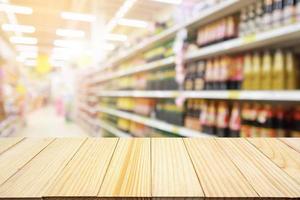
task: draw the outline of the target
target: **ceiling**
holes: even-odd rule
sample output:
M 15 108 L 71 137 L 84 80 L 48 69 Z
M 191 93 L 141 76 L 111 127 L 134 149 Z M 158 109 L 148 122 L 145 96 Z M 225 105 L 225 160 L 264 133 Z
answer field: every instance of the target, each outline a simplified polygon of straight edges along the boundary
M 85 39 L 91 40 L 92 31 L 105 29 L 105 25 L 114 17 L 116 13 L 126 0 L 10 0 L 11 4 L 16 5 L 32 7 L 33 11 L 32 15 L 15 14 L 17 23 L 21 25 L 30 25 L 35 27 L 36 31 L 33 33 L 22 33 L 22 36 L 36 37 L 38 40 L 39 53 L 49 54 L 53 48 L 53 43 L 55 39 L 64 39 L 63 37 L 55 35 L 56 29 L 60 28 L 67 29 L 76 29 L 85 31 Z M 152 21 L 158 17 L 157 13 L 167 12 L 168 10 L 173 8 L 171 4 L 162 3 L 151 0 L 137 0 L 133 7 L 127 12 L 124 18 Z M 63 11 L 85 13 L 93 14 L 97 16 L 97 24 L 88 22 L 84 22 L 62 19 L 60 14 Z M 137 31 L 142 31 L 136 28 L 118 25 L 112 32 L 115 33 L 119 33 L 129 35 Z M 4 17 L 0 23 L 9 23 L 7 17 Z M 8 37 L 15 35 L 13 32 L 7 32 L 4 34 Z

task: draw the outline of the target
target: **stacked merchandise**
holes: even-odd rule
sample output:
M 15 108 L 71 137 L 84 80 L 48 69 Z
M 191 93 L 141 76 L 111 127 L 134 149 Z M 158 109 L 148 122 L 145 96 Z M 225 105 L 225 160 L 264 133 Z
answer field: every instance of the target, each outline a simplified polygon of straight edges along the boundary
M 262 52 L 257 51 L 253 53 L 247 53 L 236 56 L 223 56 L 202 61 L 194 62 L 187 65 L 187 74 L 184 85 L 185 90 L 238 90 L 242 89 L 247 90 L 294 90 L 299 88 L 299 67 L 298 56 L 289 50 L 278 49 L 274 51 L 266 50 Z
M 299 123 L 300 109 L 299 105 L 292 105 L 286 106 L 278 105 L 274 105 L 270 103 L 236 102 L 219 101 L 209 100 L 197 100 L 189 99 L 186 106 L 185 125 L 186 127 L 204 132 L 213 135 L 224 137 L 284 137 L 288 136 L 297 137 L 300 135 Z

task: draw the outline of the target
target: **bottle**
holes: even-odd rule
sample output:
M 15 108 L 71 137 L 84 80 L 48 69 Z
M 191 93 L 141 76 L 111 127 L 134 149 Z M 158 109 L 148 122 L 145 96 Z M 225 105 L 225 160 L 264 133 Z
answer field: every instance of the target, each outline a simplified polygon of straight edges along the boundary
M 284 4 L 283 17 L 283 24 L 287 25 L 290 24 L 295 23 L 296 21 L 296 0 L 284 0 Z
M 211 101 L 208 106 L 208 116 L 207 120 L 208 132 L 207 132 L 208 134 L 215 135 L 216 131 L 215 130 L 216 126 L 215 128 L 216 122 L 216 113 L 215 102 L 213 101 Z
M 220 65 L 221 63 L 219 58 L 215 58 L 213 61 L 213 65 L 212 80 L 213 90 L 219 90 L 221 85 L 221 76 L 220 72 L 221 67 Z
M 247 23 L 247 10 L 246 8 L 242 8 L 240 15 L 239 31 L 239 35 L 240 37 L 244 36 L 248 34 Z
M 204 75 L 205 77 L 205 62 L 203 61 L 199 61 L 197 64 L 197 74 L 194 81 L 194 89 L 197 90 L 203 90 L 205 86 Z
M 274 110 L 274 127 L 276 131 L 275 136 L 278 137 L 286 137 L 287 135 L 285 128 L 285 118 L 284 120 L 285 116 L 284 117 L 285 113 L 284 109 L 282 105 L 277 105 L 275 109 Z
M 242 117 L 241 131 L 240 133 L 241 137 L 249 137 L 251 136 L 250 133 L 251 128 L 253 124 L 253 121 L 252 123 L 250 114 L 251 110 L 251 106 L 250 103 L 246 102 L 242 104 L 241 119 Z
M 240 135 L 241 125 L 241 121 L 240 108 L 238 103 L 236 102 L 234 102 L 229 123 L 229 136 L 232 137 L 239 137 Z
M 270 104 L 267 104 L 263 106 L 262 107 L 259 111 L 257 118 L 257 121 L 259 125 L 260 129 L 260 137 L 275 137 L 276 135 L 274 119 L 273 112 L 272 108 Z
M 216 121 L 216 132 L 217 136 L 222 137 L 228 137 L 229 135 L 229 128 L 228 130 L 229 122 L 229 111 L 228 104 L 224 101 L 220 101 L 218 104 L 217 114 Z
M 237 17 L 235 16 L 228 16 L 226 19 L 226 29 L 225 38 L 227 39 L 236 38 L 238 35 L 238 28 Z
M 262 70 L 261 77 L 261 89 L 264 90 L 271 90 L 272 88 L 272 59 L 270 51 L 266 50 L 265 50 L 263 54 Z
M 209 132 L 208 123 L 208 105 L 207 101 L 203 101 L 201 107 L 201 113 L 199 118 L 200 122 L 201 130 L 202 132 L 207 133 Z
M 244 58 L 244 68 L 243 66 L 244 70 L 243 72 L 244 76 L 243 85 L 243 89 L 246 90 L 252 89 L 252 82 L 253 78 L 252 63 L 251 54 L 246 54 Z
M 256 2 L 255 9 L 255 33 L 261 32 L 263 28 L 263 16 L 264 12 L 263 7 L 263 0 L 259 0 Z
M 265 0 L 264 3 L 264 7 L 263 24 L 263 30 L 266 31 L 270 29 L 271 27 L 272 17 L 273 5 L 272 7 L 273 1 L 271 0 Z
M 229 70 L 230 58 L 226 56 L 222 56 L 224 57 L 220 58 L 219 67 L 219 89 L 221 90 L 225 90 L 229 89 L 228 84 L 229 86 Z
M 206 63 L 205 79 L 205 89 L 208 90 L 212 90 L 213 88 L 213 65 L 212 60 L 208 60 Z
M 191 64 L 188 64 L 187 74 L 185 78 L 185 81 L 184 86 L 185 90 L 193 90 L 194 86 L 193 84 L 194 82 L 193 78 L 194 79 L 196 69 L 195 68 L 195 64 L 193 63 L 189 63 Z
M 296 60 L 292 52 L 291 51 L 287 51 L 285 54 L 285 58 L 286 64 L 285 62 L 286 70 L 286 89 L 291 90 L 299 89 L 298 88 L 298 77 L 299 73 L 297 69 L 296 68 Z
M 272 74 L 272 89 L 275 90 L 284 90 L 285 88 L 285 83 L 286 73 L 284 65 L 284 58 L 282 50 L 278 49 L 277 49 L 275 53 L 274 58 Z
M 291 135 L 289 136 L 294 137 L 300 137 L 300 106 L 296 106 L 293 110 L 292 119 L 292 128 Z
M 260 104 L 259 103 L 255 103 L 251 110 L 250 111 L 249 118 L 251 122 L 250 135 L 252 137 L 260 137 L 261 135 L 261 131 L 260 133 L 261 128 L 260 123 L 258 121 L 258 114 L 260 113 L 261 109 L 262 109 Z
M 253 4 L 248 7 L 247 16 L 248 14 L 247 20 L 248 18 L 247 23 L 247 27 L 246 27 L 248 30 L 248 34 L 252 34 L 255 33 L 255 7 Z
M 252 83 L 249 83 L 253 85 L 250 87 L 255 90 L 259 90 L 261 85 L 261 61 L 260 54 L 257 52 L 256 51 L 253 55 L 252 60 Z
M 276 28 L 282 25 L 283 17 L 283 0 L 273 0 L 273 7 L 272 20 L 272 24 L 274 28 Z

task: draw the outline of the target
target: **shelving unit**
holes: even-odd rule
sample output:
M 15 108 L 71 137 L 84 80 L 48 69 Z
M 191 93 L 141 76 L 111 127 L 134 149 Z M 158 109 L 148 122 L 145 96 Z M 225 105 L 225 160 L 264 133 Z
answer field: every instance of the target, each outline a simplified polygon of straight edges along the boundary
M 124 69 L 113 69 L 123 62 L 129 60 L 135 56 L 175 37 L 180 30 L 185 29 L 189 31 L 194 30 L 198 27 L 234 13 L 251 4 L 256 1 L 228 0 L 206 10 L 197 16 L 183 24 L 180 24 L 168 29 L 157 35 L 147 39 L 137 45 L 130 50 L 124 51 L 108 60 L 97 70 L 89 72 L 87 81 L 90 93 L 86 99 L 96 100 L 104 97 L 119 98 L 123 97 L 138 98 L 171 99 L 201 99 L 224 100 L 266 101 L 273 101 L 296 102 L 300 101 L 300 90 L 281 91 L 273 90 L 213 90 L 190 91 L 182 90 L 102 90 L 101 84 L 111 80 L 159 69 L 165 67 L 176 65 L 176 56 L 172 56 L 155 61 L 139 65 L 133 65 Z M 183 59 L 185 63 L 187 63 L 203 59 L 209 59 L 217 56 L 235 54 L 260 48 L 269 47 L 275 48 L 279 45 L 286 44 L 300 39 L 300 23 L 297 23 L 266 31 L 239 37 L 203 47 L 185 53 Z M 147 126 L 165 131 L 171 132 L 178 136 L 191 137 L 208 136 L 206 134 L 182 127 L 172 125 L 156 119 L 147 118 L 137 114 L 121 111 L 116 108 L 98 107 L 97 111 L 143 124 Z M 118 132 L 114 134 L 120 136 L 124 136 L 128 133 L 121 134 L 113 127 L 108 127 L 106 122 L 99 122 L 99 126 L 111 132 Z M 86 110 L 95 113 L 95 108 L 85 107 Z

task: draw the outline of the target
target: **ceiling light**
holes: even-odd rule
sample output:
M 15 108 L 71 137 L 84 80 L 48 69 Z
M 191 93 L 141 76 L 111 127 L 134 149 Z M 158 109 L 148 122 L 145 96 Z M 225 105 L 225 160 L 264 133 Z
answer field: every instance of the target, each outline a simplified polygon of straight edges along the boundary
M 32 8 L 23 6 L 19 6 L 6 4 L 0 4 L 0 11 L 4 11 L 10 13 L 26 14 L 32 14 Z
M 16 48 L 17 51 L 38 51 L 38 47 L 37 46 L 23 45 L 17 45 Z
M 7 31 L 22 32 L 27 33 L 31 33 L 35 32 L 35 27 L 31 26 L 24 25 L 10 24 L 3 24 L 2 26 L 2 30 Z
M 37 44 L 37 39 L 32 37 L 24 37 L 12 36 L 11 38 L 10 36 L 10 41 L 11 43 L 22 44 Z
M 37 61 L 35 60 L 26 60 L 24 63 L 24 65 L 29 66 L 36 66 L 37 65 Z
M 83 37 L 85 36 L 85 32 L 80 30 L 64 29 L 57 29 L 56 31 L 56 35 L 66 37 Z
M 140 28 L 146 28 L 148 25 L 149 24 L 145 21 L 133 19 L 128 19 L 122 18 L 124 19 L 119 19 L 118 22 L 119 25 L 128 26 Z
M 77 45 L 77 43 L 73 41 L 65 40 L 55 40 L 54 43 L 55 46 L 62 47 L 73 47 Z
M 103 49 L 107 50 L 111 50 L 110 51 L 115 49 L 117 47 L 115 45 L 111 44 L 104 44 L 103 47 Z
M 127 40 L 127 36 L 126 35 L 118 34 L 107 34 L 105 38 L 106 40 L 117 41 L 122 41 L 123 42 Z
M 62 18 L 65 19 L 79 21 L 92 22 L 96 20 L 94 19 L 96 19 L 94 15 L 86 14 L 79 13 L 69 12 L 62 12 L 61 15 Z
M 182 3 L 182 0 L 152 0 L 154 1 L 164 3 L 170 4 L 174 4 L 178 5 Z
M 21 57 L 26 58 L 36 58 L 38 56 L 38 52 L 32 52 L 24 51 L 26 52 L 21 52 L 20 55 Z

